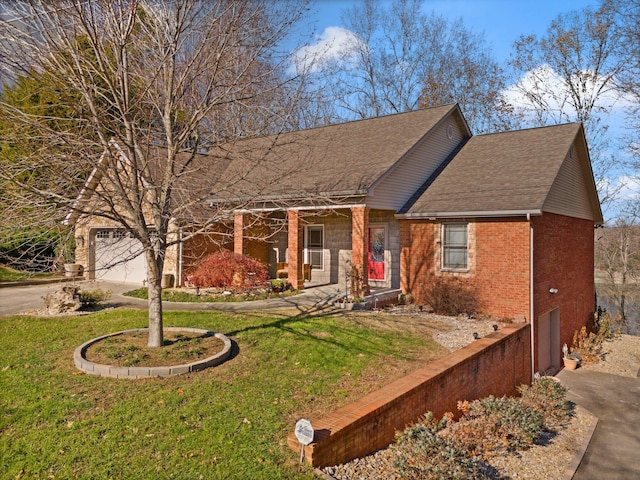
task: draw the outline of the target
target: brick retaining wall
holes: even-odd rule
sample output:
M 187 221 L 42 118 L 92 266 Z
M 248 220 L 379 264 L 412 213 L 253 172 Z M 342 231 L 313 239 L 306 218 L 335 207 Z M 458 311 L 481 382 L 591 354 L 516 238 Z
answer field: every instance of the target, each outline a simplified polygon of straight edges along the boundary
M 529 323 L 510 325 L 401 378 L 351 404 L 344 407 L 321 419 L 311 420 L 315 431 L 314 442 L 305 448 L 305 459 L 315 467 L 321 467 L 339 464 L 374 452 L 387 446 L 394 441 L 396 432 L 417 421 L 429 410 L 438 418 L 448 411 L 455 412 L 458 400 L 473 400 L 490 395 L 499 396 L 517 394 L 516 386 L 531 382 L 530 327 Z M 292 432 L 288 438 L 288 446 L 300 453 L 300 446 Z

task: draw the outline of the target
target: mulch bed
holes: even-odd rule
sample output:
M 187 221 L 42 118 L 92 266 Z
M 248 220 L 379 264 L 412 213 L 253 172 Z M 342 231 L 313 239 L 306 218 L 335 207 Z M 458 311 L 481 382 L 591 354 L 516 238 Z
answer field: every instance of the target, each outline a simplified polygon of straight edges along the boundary
M 110 365 L 121 367 L 169 366 L 189 363 L 213 356 L 222 350 L 225 342 L 214 336 L 206 336 L 199 333 L 184 331 L 177 332 L 165 332 L 163 347 L 147 347 L 148 333 L 124 334 L 108 337 L 91 345 L 86 352 L 86 359 L 97 364 Z

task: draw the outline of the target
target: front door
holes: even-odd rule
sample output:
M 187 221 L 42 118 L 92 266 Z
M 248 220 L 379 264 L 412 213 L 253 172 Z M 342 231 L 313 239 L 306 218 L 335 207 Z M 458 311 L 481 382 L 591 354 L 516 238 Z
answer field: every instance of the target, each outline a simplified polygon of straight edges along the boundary
M 385 255 L 386 233 L 385 227 L 379 226 L 369 227 L 368 244 L 368 276 L 370 280 L 385 280 Z

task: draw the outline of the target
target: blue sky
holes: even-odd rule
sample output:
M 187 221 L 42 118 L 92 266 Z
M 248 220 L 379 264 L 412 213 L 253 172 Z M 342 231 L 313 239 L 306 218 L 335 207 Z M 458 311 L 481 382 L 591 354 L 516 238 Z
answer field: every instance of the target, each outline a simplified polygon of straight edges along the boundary
M 590 6 L 595 8 L 598 3 L 591 0 L 425 0 L 425 9 L 427 13 L 434 11 L 451 20 L 462 17 L 466 26 L 475 32 L 484 32 L 486 40 L 492 47 L 498 61 L 505 61 L 508 57 L 513 43 L 521 34 L 543 34 L 550 23 L 558 14 Z M 342 26 L 341 12 L 357 2 L 349 0 L 320 0 L 311 8 L 318 34 L 322 32 L 324 28 L 332 26 Z M 385 3 L 391 3 L 385 0 L 379 0 Z
M 513 43 L 522 35 L 544 35 L 551 22 L 560 14 L 589 7 L 595 9 L 599 7 L 599 0 L 424 0 L 424 10 L 428 15 L 432 11 L 452 21 L 461 18 L 467 28 L 475 33 L 483 33 L 487 43 L 491 48 L 497 61 L 505 66 L 511 54 Z M 356 0 L 318 0 L 311 8 L 311 25 L 313 32 L 312 40 L 308 52 L 312 57 L 320 52 L 329 57 L 334 49 L 346 35 L 341 17 L 345 10 L 360 2 Z M 640 188 L 640 177 L 636 176 L 630 177 L 617 170 L 611 173 L 613 178 L 606 179 L 602 185 L 610 188 L 624 185 L 619 198 L 627 198 L 638 195 Z M 619 126 L 623 119 L 611 106 L 611 112 L 609 136 L 613 139 L 619 138 L 622 134 Z M 619 158 L 624 157 L 624 153 L 614 147 L 613 154 Z M 382 3 L 391 4 L 391 0 L 378 0 Z M 309 26 L 309 21 L 304 21 L 305 26 Z

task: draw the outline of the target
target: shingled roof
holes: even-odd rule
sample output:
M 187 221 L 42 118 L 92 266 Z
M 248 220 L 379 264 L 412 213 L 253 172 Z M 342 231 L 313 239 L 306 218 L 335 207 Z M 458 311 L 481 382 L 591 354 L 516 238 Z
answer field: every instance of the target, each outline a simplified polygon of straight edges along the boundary
M 226 148 L 220 147 L 209 152 L 209 157 L 225 158 L 228 166 L 221 174 L 214 172 L 215 181 L 211 186 L 211 201 L 225 201 L 236 199 L 266 200 L 271 199 L 353 196 L 364 196 L 372 186 L 407 154 L 430 131 L 453 112 L 459 112 L 458 105 L 447 105 L 399 114 L 385 116 L 260 138 L 244 140 Z
M 581 124 L 569 124 L 494 134 L 474 136 L 450 160 L 448 164 L 429 179 L 420 191 L 398 212 L 400 217 L 416 218 L 539 214 L 550 209 L 550 198 L 555 188 L 565 188 L 556 182 L 565 163 L 575 148 L 575 166 L 570 174 L 571 180 L 581 183 L 576 188 L 586 193 L 584 203 L 588 203 L 589 217 L 600 223 L 602 218 Z

